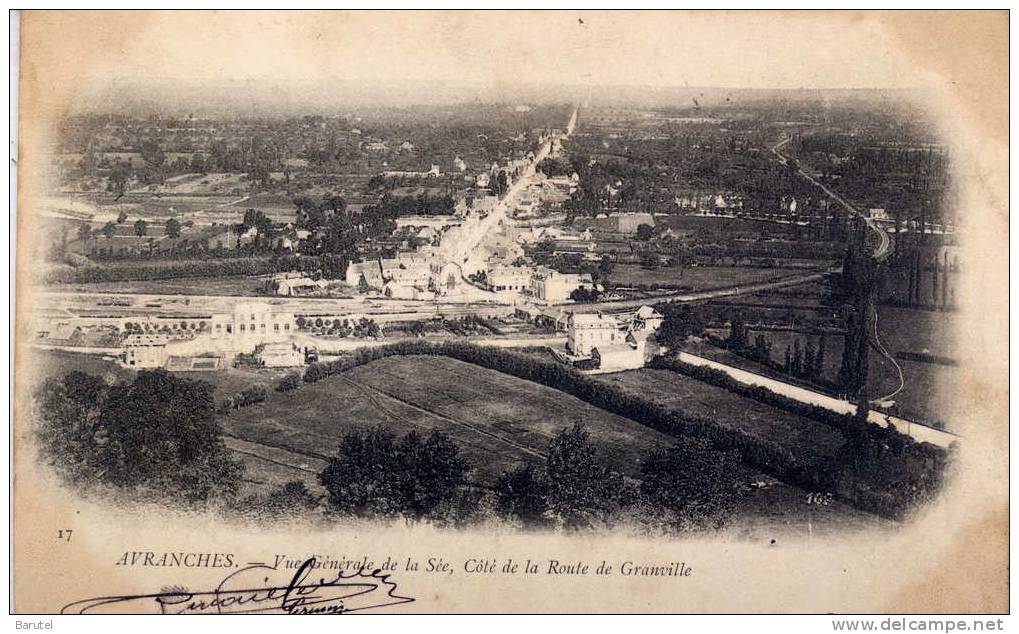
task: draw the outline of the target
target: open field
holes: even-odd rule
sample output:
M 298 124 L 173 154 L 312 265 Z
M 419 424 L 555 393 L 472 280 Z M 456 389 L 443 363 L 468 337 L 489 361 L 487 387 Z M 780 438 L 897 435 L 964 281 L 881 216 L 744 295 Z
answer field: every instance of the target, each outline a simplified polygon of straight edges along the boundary
M 579 421 L 586 424 L 607 462 L 615 469 L 633 476 L 639 471 L 639 457 L 654 446 L 672 442 L 669 437 L 637 423 L 596 408 L 553 389 L 451 359 L 430 357 L 391 357 L 313 384 L 302 384 L 298 391 L 287 394 L 272 393 L 265 403 L 238 410 L 223 418 L 227 432 L 240 438 L 319 458 L 331 455 L 345 432 L 363 425 L 383 424 L 399 435 L 414 430 L 425 433 L 435 430 L 446 432 L 462 449 L 477 469 L 476 480 L 490 485 L 501 472 L 525 461 L 543 462 L 549 439 L 562 428 Z
M 227 448 L 245 465 L 243 494 L 262 492 L 291 480 L 302 480 L 314 493 L 325 494 L 316 479 L 345 432 L 360 425 L 382 424 L 399 435 L 414 429 L 426 434 L 435 428 L 448 434 L 462 449 L 476 469 L 471 479 L 490 487 L 500 472 L 522 462 L 542 463 L 550 436 L 575 421 L 584 421 L 602 456 L 612 467 L 632 476 L 638 475 L 640 456 L 653 446 L 672 443 L 671 438 L 628 419 L 597 409 L 561 392 L 503 374 L 442 357 L 390 357 L 281 395 L 273 390 L 276 380 L 286 371 L 234 369 L 210 373 L 191 372 L 180 375 L 214 384 L 217 399 L 259 383 L 269 389 L 268 401 L 221 416 Z M 809 422 L 679 375 L 662 371 L 643 370 L 606 376 L 605 381 L 634 381 L 634 389 L 695 413 L 720 419 L 737 411 L 742 428 L 778 435 L 790 433 L 789 447 L 819 455 L 833 446 L 834 438 Z M 878 518 L 839 503 L 822 508 L 806 504 L 806 492 L 763 475 L 748 473 L 749 479 L 764 485 L 749 490 L 738 512 L 737 533 L 745 539 L 768 539 L 775 535 L 817 535 L 880 525 Z M 50 373 L 57 374 L 75 369 L 125 379 L 135 374 L 108 361 L 82 354 L 46 353 Z
M 270 295 L 265 290 L 265 281 L 263 276 L 237 276 L 192 277 L 171 279 L 61 284 L 51 286 L 52 290 L 67 291 L 153 294 L 208 295 L 247 296 L 263 294 Z
M 106 378 L 108 381 L 115 380 L 130 380 L 137 372 L 131 369 L 122 367 L 114 361 L 97 355 L 51 350 L 45 350 L 33 348 L 30 352 L 32 361 L 40 375 L 39 380 L 52 376 L 59 376 L 74 371 L 79 371 Z
M 659 286 L 682 287 L 692 290 L 705 290 L 770 281 L 803 273 L 801 271 L 779 268 L 737 267 L 671 267 L 665 266 L 655 269 L 649 269 L 637 264 L 616 264 L 609 277 L 614 286 L 628 287 L 644 285 L 654 288 Z
M 599 376 L 601 380 L 668 406 L 672 406 L 692 415 L 707 417 L 723 425 L 736 428 L 776 443 L 790 451 L 804 462 L 820 459 L 833 454 L 843 443 L 843 437 L 830 427 L 806 417 L 795 415 L 680 374 L 670 371 L 646 368 Z

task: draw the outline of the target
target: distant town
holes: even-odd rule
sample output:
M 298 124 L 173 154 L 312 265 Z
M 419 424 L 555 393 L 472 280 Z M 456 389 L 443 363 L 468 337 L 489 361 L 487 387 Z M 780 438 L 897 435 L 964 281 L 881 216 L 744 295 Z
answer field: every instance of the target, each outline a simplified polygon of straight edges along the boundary
M 379 514 L 378 500 L 352 501 L 355 447 L 402 442 L 402 435 L 436 433 L 460 455 L 436 499 L 399 498 L 385 511 L 469 525 L 475 511 L 527 526 L 592 526 L 665 513 L 675 527 L 738 525 L 750 535 L 777 524 L 814 533 L 897 521 L 936 494 L 947 454 L 958 440 L 940 389 L 957 372 L 949 333 L 955 316 L 961 225 L 949 158 L 917 107 L 877 93 L 822 98 L 807 90 L 781 96 L 707 98 L 663 107 L 560 103 L 471 103 L 245 119 L 93 113 L 66 118 L 51 157 L 54 188 L 38 205 L 47 221 L 39 249 L 32 343 L 53 382 L 77 372 L 98 378 L 96 403 L 109 403 L 116 388 L 150 380 L 197 382 L 207 388 L 229 464 L 208 481 L 229 480 L 248 507 L 268 508 L 298 498 L 308 513 Z M 598 474 L 579 478 L 596 489 L 569 495 L 551 457 L 581 447 L 600 457 Z M 50 398 L 72 398 L 73 389 L 52 384 Z M 677 437 L 697 440 L 672 454 L 665 450 Z M 96 452 L 115 446 L 103 430 Z

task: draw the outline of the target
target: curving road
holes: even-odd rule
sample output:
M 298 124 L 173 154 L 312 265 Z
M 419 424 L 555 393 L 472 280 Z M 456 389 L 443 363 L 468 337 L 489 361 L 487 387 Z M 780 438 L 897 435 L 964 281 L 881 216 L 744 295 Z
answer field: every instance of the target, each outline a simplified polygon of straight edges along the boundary
M 862 219 L 878 238 L 878 242 L 874 250 L 873 257 L 878 262 L 884 261 L 891 253 L 894 245 L 888 233 L 879 226 L 868 215 L 861 212 L 837 193 L 808 174 L 797 164 L 796 168 L 797 174 L 818 188 L 852 214 Z M 873 400 L 873 402 L 887 401 L 891 399 L 905 388 L 905 377 L 902 369 L 895 358 L 886 349 L 879 338 L 877 325 L 878 321 L 876 309 L 871 302 L 871 310 L 873 321 L 873 337 L 872 346 L 886 359 L 892 364 L 898 374 L 900 383 L 898 387 L 888 395 Z M 778 150 L 790 141 L 792 137 L 785 137 L 770 149 L 782 165 L 789 165 L 789 159 Z
M 874 252 L 875 260 L 882 261 L 891 254 L 893 245 L 890 236 L 882 229 L 866 214 L 861 212 L 845 199 L 825 185 L 812 177 L 797 165 L 797 174 L 815 186 L 822 190 L 825 194 L 845 208 L 846 210 L 862 219 L 878 238 L 878 244 Z M 790 160 L 778 150 L 790 141 L 792 137 L 786 137 L 771 148 L 771 152 L 776 156 L 781 164 L 788 165 Z

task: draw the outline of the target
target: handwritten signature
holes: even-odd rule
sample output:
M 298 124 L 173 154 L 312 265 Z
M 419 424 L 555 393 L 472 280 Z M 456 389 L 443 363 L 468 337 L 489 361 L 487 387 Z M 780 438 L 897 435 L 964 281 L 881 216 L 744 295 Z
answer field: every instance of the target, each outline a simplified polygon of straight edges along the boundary
M 97 597 L 68 604 L 60 613 L 137 612 L 154 608 L 162 614 L 240 614 L 264 613 L 303 614 L 344 614 L 411 602 L 415 599 L 397 594 L 397 584 L 390 580 L 391 575 L 378 569 L 360 569 L 341 572 L 329 578 L 321 577 L 312 581 L 316 560 L 313 556 L 302 563 L 286 585 L 274 585 L 270 580 L 278 571 L 276 567 L 259 564 L 253 564 L 230 573 L 214 590 L 194 592 L 184 589 L 170 589 L 159 593 Z

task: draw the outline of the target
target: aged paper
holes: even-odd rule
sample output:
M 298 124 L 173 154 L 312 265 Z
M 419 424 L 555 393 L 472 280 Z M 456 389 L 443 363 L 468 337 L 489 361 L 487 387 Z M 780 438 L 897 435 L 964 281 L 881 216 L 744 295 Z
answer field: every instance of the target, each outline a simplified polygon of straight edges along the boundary
M 1007 12 L 26 12 L 21 15 L 14 422 L 13 609 L 16 613 L 589 612 L 828 613 L 1007 611 L 1008 395 Z

